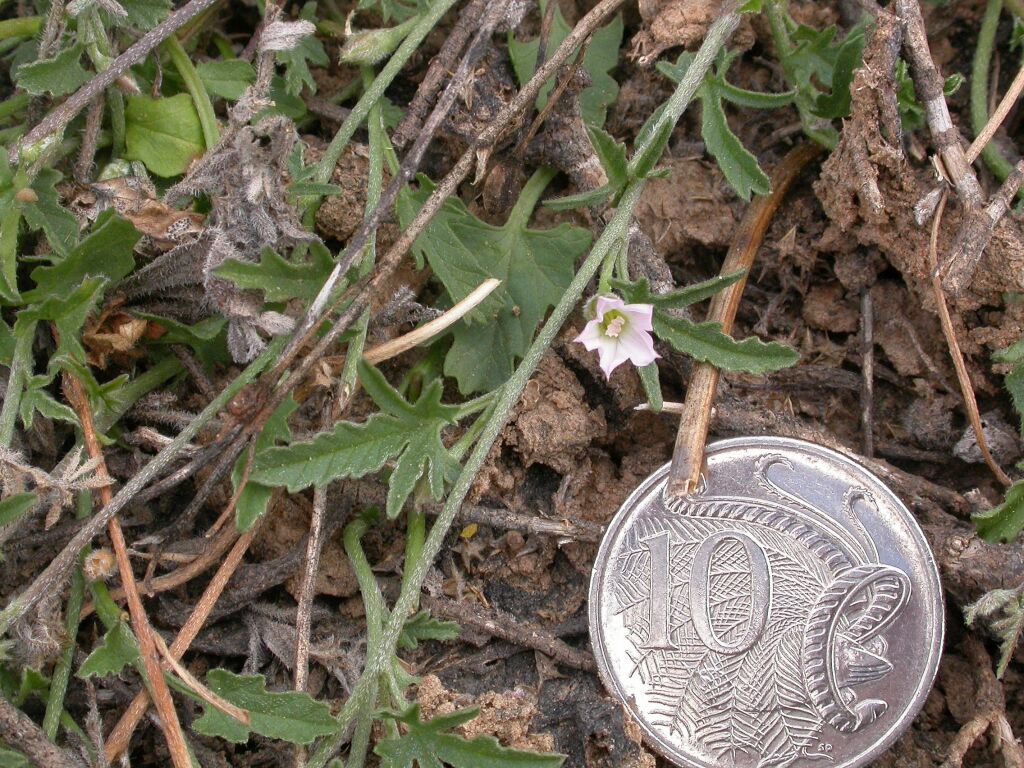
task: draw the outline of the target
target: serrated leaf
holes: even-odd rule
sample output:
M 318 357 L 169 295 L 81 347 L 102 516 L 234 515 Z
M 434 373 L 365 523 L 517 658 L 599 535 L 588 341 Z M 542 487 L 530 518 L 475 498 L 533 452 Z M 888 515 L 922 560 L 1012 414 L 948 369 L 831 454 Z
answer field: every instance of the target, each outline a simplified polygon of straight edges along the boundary
M 141 660 L 138 644 L 129 626 L 124 622 L 117 622 L 104 636 L 100 642 L 83 662 L 78 671 L 77 676 L 84 679 L 93 676 L 118 675 L 127 665 L 133 665 Z
M 628 180 L 628 164 L 625 146 L 616 141 L 611 135 L 598 127 L 588 126 L 587 131 L 592 145 L 608 177 L 610 186 L 614 189 L 618 189 L 625 185 Z
M 445 765 L 460 768 L 558 768 L 565 759 L 563 755 L 529 752 L 503 747 L 493 736 L 481 736 L 468 740 L 449 731 L 475 718 L 479 710 L 472 708 L 437 716 L 425 722 L 420 719 L 420 706 L 416 703 L 402 714 L 392 713 L 388 715 L 406 727 L 406 733 L 380 741 L 374 751 L 381 759 L 381 768 L 441 768 Z
M 608 106 L 614 103 L 618 95 L 618 84 L 608 73 L 618 65 L 618 51 L 622 41 L 623 23 L 621 15 L 617 15 L 610 23 L 600 28 L 593 34 L 583 59 L 583 67 L 590 76 L 592 84 L 580 93 L 581 112 L 586 125 L 600 127 L 604 124 Z M 509 53 L 516 76 L 521 85 L 527 82 L 535 72 L 539 41 L 535 39 L 528 42 L 519 41 L 512 30 L 508 36 Z M 547 45 L 547 51 L 555 50 L 571 30 L 560 9 L 556 9 Z M 554 76 L 541 90 L 536 103 L 538 111 L 543 109 L 555 81 Z
M 752 193 L 763 195 L 770 193 L 770 180 L 759 166 L 757 160 L 742 144 L 729 127 L 720 97 L 715 89 L 703 89 L 706 95 L 701 99 L 702 109 L 702 134 L 707 150 L 715 159 L 726 179 L 737 194 L 745 200 L 749 200 Z
M 200 120 L 191 96 L 185 92 L 174 96 L 155 99 L 147 95 L 137 95 L 128 97 L 125 113 L 126 127 L 125 139 L 127 159 L 142 161 L 151 172 L 162 177 L 176 176 L 184 172 L 193 160 L 203 154 L 205 146 Z
M 45 95 L 62 96 L 75 91 L 91 79 L 94 75 L 82 67 L 80 62 L 84 47 L 79 43 L 62 51 L 52 58 L 40 60 L 19 67 L 15 76 L 17 86 L 34 95 Z
M 1007 489 L 1004 501 L 992 509 L 972 516 L 980 536 L 991 542 L 1013 542 L 1024 528 L 1024 481 L 1018 481 Z
M 318 737 L 333 733 L 338 727 L 327 704 L 315 700 L 304 692 L 267 692 L 265 679 L 258 675 L 238 675 L 223 669 L 213 669 L 207 675 L 207 683 L 210 690 L 239 707 L 249 712 L 251 720 L 249 727 L 212 707 L 207 706 L 203 715 L 192 724 L 197 732 L 207 736 L 217 736 L 235 743 L 245 743 L 253 733 L 298 744 L 310 744 Z
M 255 457 L 250 480 L 266 486 L 286 486 L 292 493 L 312 485 L 323 486 L 340 477 L 358 478 L 379 470 L 391 459 L 397 460 L 389 481 L 387 512 L 392 519 L 398 514 L 421 476 L 425 476 L 434 499 L 441 498 L 445 481 L 454 479 L 460 467 L 441 441 L 441 430 L 456 420 L 459 408 L 441 404 L 442 386 L 438 379 L 424 389 L 415 404 L 406 403 L 376 369 L 360 362 L 360 378 L 368 392 L 383 411 L 373 415 L 363 423 L 340 422 L 332 430 L 321 432 L 313 440 L 265 450 Z
M 736 372 L 763 373 L 791 366 L 799 360 L 799 354 L 791 347 L 775 342 L 766 343 L 754 337 L 738 341 L 722 332 L 720 323 L 711 322 L 697 323 L 670 315 L 656 307 L 653 318 L 653 326 L 655 334 L 678 350 L 702 362 L 708 362 L 724 370 Z
M 82 280 L 81 284 L 66 294 L 55 296 L 47 296 L 37 303 L 19 312 L 15 326 L 15 334 L 31 333 L 37 322 L 54 322 L 60 335 L 60 342 L 56 352 L 51 356 L 48 368 L 49 373 L 53 375 L 62 358 L 69 357 L 84 362 L 85 354 L 80 342 L 80 333 L 87 317 L 97 306 L 106 282 L 103 278 L 91 277 Z
M 255 70 L 250 63 L 241 59 L 231 59 L 223 61 L 200 62 L 196 65 L 196 69 L 206 89 L 211 95 L 234 101 L 240 98 L 248 87 L 255 79 Z
M 38 496 L 30 492 L 24 492 L 10 495 L 0 500 L 0 526 L 5 526 L 17 520 L 23 515 L 35 507 L 38 502 Z
M 535 204 L 552 174 L 541 170 L 527 183 L 505 225 L 496 227 L 477 219 L 459 199 L 449 199 L 413 244 L 414 256 L 427 261 L 453 301 L 460 301 L 488 278 L 497 278 L 503 282 L 466 320 L 452 327 L 453 343 L 445 358 L 444 373 L 457 379 L 461 393 L 491 390 L 503 384 L 513 372 L 516 361 L 522 357 L 545 313 L 559 300 L 573 276 L 575 260 L 590 246 L 590 232 L 565 224 L 549 230 L 532 230 L 526 226 Z M 433 189 L 423 178 L 419 192 L 403 191 L 397 206 L 400 223 L 406 227 Z
M 428 611 L 423 610 L 406 620 L 398 641 L 398 647 L 409 650 L 416 649 L 420 642 L 431 640 L 438 641 L 447 641 L 457 639 L 460 633 L 460 627 L 457 623 L 432 617 Z
M 62 179 L 62 174 L 53 169 L 43 169 L 32 182 L 31 189 L 36 193 L 37 201 L 24 204 L 22 212 L 23 217 L 30 229 L 43 231 L 52 249 L 59 255 L 65 255 L 78 241 L 79 227 L 77 220 L 60 202 L 56 186 Z
M 317 87 L 309 68 L 309 64 L 322 67 L 329 65 L 329 59 L 322 43 L 315 35 L 309 35 L 291 50 L 277 52 L 277 59 L 285 67 L 284 82 L 286 94 L 297 98 L 306 87 L 312 95 L 316 93 Z M 308 2 L 303 7 L 299 15 L 300 20 L 316 22 L 317 2 Z
M 101 277 L 113 283 L 130 273 L 134 267 L 133 249 L 141 236 L 131 223 L 111 213 L 101 215 L 90 234 L 53 266 L 39 266 L 30 273 L 37 287 L 25 293 L 23 297 L 26 302 L 36 302 L 51 298 L 64 299 L 82 284 L 86 277 Z
M 258 264 L 227 260 L 214 272 L 219 276 L 230 280 L 241 288 L 262 290 L 268 302 L 286 301 L 295 298 L 310 300 L 315 297 L 334 267 L 335 263 L 326 247 L 314 243 L 308 250 L 309 260 L 302 263 L 293 263 L 271 250 L 265 249 Z
M 818 116 L 829 119 L 846 117 L 850 112 L 851 96 L 850 88 L 852 84 L 855 70 L 860 66 L 864 44 L 864 34 L 863 27 L 855 27 L 844 39 L 836 51 L 831 80 L 831 93 L 819 95 L 816 100 L 814 111 Z
M 59 420 L 74 425 L 78 425 L 78 419 L 74 411 L 68 406 L 55 400 L 46 388 L 51 384 L 54 376 L 34 375 L 27 378 L 19 406 L 20 416 L 25 429 L 31 429 L 34 419 L 35 412 L 39 412 L 44 417 L 53 420 Z
M 714 277 L 708 280 L 666 293 L 658 294 L 651 293 L 647 279 L 642 279 L 632 282 L 613 280 L 612 285 L 630 303 L 651 304 L 660 309 L 675 309 L 687 307 L 711 297 L 741 279 L 746 274 L 742 269 L 728 275 Z

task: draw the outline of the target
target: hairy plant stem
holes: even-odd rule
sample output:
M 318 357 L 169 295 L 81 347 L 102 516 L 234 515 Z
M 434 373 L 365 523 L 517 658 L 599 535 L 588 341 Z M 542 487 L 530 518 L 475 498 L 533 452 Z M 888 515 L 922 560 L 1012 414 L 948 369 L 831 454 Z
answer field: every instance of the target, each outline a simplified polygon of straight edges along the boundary
M 977 135 L 983 131 L 989 119 L 989 76 L 997 29 L 1004 0 L 988 0 L 979 31 L 972 66 L 970 88 L 970 111 L 971 129 Z M 1004 180 L 1013 169 L 1013 165 L 992 142 L 988 142 L 981 150 L 981 158 L 992 173 L 1000 181 Z
M 267 349 L 240 374 L 184 429 L 128 482 L 121 489 L 104 508 L 84 525 L 25 590 L 11 599 L 0 615 L 0 636 L 5 635 L 11 625 L 52 589 L 58 589 L 77 560 L 78 554 L 106 525 L 107 521 L 123 508 L 156 476 L 164 469 L 199 432 L 208 423 L 280 353 L 284 340 L 276 339 L 268 345 Z
M 24 380 L 31 371 L 32 364 L 31 353 L 32 342 L 35 334 L 35 322 L 31 326 L 17 335 L 2 406 L 0 410 L 0 447 L 9 447 L 12 441 L 22 393 Z M 14 225 L 16 230 L 20 214 L 20 207 Z M 8 216 L 2 221 L 5 228 L 8 224 Z M 0 238 L 5 238 L 5 234 L 0 234 Z
M 386 90 L 406 63 L 416 51 L 424 39 L 450 8 L 454 6 L 457 0 L 437 0 L 403 41 L 353 108 L 329 144 L 317 166 L 315 177 L 316 183 L 327 183 L 330 179 L 336 164 L 351 137 L 368 116 L 373 105 L 380 101 Z
M 86 50 L 97 71 L 102 72 L 111 66 L 113 49 L 97 8 L 92 7 L 83 14 L 81 22 L 90 37 Z M 105 96 L 110 109 L 112 138 L 112 158 L 116 158 L 124 154 L 126 126 L 124 96 L 117 87 L 107 87 Z
M 172 35 L 164 41 L 161 47 L 166 52 L 182 79 L 194 103 L 202 129 L 205 145 L 208 150 L 215 147 L 220 137 L 217 121 L 212 102 L 204 84 L 190 58 L 176 35 Z

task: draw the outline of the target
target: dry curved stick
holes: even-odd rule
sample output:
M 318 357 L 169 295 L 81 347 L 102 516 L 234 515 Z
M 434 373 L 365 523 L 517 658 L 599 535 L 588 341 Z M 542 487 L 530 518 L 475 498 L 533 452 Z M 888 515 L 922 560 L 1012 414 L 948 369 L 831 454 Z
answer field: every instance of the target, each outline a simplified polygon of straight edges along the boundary
M 769 195 L 756 197 L 746 211 L 720 270 L 722 275 L 743 271 L 745 276 L 713 296 L 707 319 L 721 323 L 723 333 L 730 334 L 748 273 L 774 214 L 788 190 L 806 164 L 819 154 L 821 148 L 815 144 L 804 144 L 792 149 L 778 164 L 771 174 L 771 191 Z M 719 369 L 709 363 L 702 363 L 696 366 L 690 380 L 680 419 L 666 490 L 671 497 L 685 495 L 697 487 L 703 463 L 706 440 L 719 378 Z
M 131 624 L 139 644 L 140 653 L 174 768 L 191 768 L 192 764 L 188 749 L 167 683 L 162 672 L 152 630 L 140 596 L 127 552 L 127 547 L 119 520 L 115 515 L 108 520 L 108 531 L 115 554 L 124 592 L 127 599 Z M 78 416 L 87 450 L 91 458 L 98 460 L 96 474 L 102 477 L 109 477 L 102 450 L 94 427 L 90 404 L 82 384 L 74 375 L 65 373 L 63 381 L 65 395 Z M 112 497 L 109 484 L 98 489 L 103 506 L 110 504 Z
M 976 399 L 964 359 L 957 340 L 950 313 L 946 301 L 941 277 L 938 269 L 937 244 L 939 227 L 948 197 L 948 191 L 944 190 L 936 210 L 932 223 L 928 255 L 932 287 L 941 325 L 956 372 L 964 403 L 979 449 L 986 464 L 1002 485 L 1009 486 L 1012 482 L 992 456 L 987 445 Z

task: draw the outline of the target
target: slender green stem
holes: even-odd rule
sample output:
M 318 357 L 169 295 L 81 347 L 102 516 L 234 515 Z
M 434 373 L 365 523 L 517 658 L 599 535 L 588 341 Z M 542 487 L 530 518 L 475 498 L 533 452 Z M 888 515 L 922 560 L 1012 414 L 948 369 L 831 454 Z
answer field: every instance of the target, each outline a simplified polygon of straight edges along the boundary
M 14 430 L 22 393 L 24 380 L 27 374 L 31 369 L 31 347 L 33 338 L 35 334 L 35 322 L 30 327 L 21 332 L 17 336 L 5 394 L 0 414 L 0 447 L 9 447 L 13 438 Z
M 461 461 L 468 451 L 477 440 L 484 426 L 490 417 L 493 410 L 494 402 L 492 401 L 485 410 L 456 441 L 450 448 L 450 453 L 457 461 Z M 493 394 L 498 395 L 501 390 L 497 390 Z
M 42 25 L 43 17 L 39 16 L 32 16 L 28 17 L 13 18 L 0 21 L 0 40 L 19 37 L 34 37 L 39 31 Z
M 162 46 L 181 77 L 194 103 L 202 129 L 205 145 L 208 150 L 213 148 L 219 140 L 219 130 L 212 102 L 203 82 L 190 58 L 176 35 L 172 35 L 163 42 Z
M 380 642 L 380 637 L 384 621 L 387 615 L 387 609 L 371 566 L 361 546 L 361 538 L 367 531 L 373 521 L 373 516 L 364 513 L 345 526 L 343 537 L 344 548 L 351 564 L 362 594 L 366 616 L 368 649 L 376 647 Z
M 556 170 L 546 167 L 542 167 L 537 169 L 524 186 L 514 206 L 509 214 L 507 226 L 511 229 L 524 228 L 544 191 L 557 174 Z
M 387 142 L 383 121 L 383 112 L 380 99 L 372 107 L 368 117 L 369 151 L 367 195 L 364 216 L 364 220 L 368 220 L 379 203 L 383 186 L 383 169 L 384 147 Z M 359 267 L 359 276 L 362 277 L 370 273 L 376 260 L 376 231 L 369 238 L 363 252 Z M 374 75 L 372 67 L 365 66 L 360 69 L 364 85 L 368 90 L 373 85 Z
M 989 119 L 989 75 L 998 24 L 1003 5 L 1003 0 L 988 0 L 978 35 L 972 66 L 970 89 L 970 116 L 972 131 L 977 135 L 983 130 Z M 1008 176 L 1013 167 L 991 140 L 982 150 L 981 157 L 991 172 L 1001 181 Z
M 43 721 L 43 730 L 51 740 L 55 740 L 60 722 L 60 718 L 77 646 L 77 638 L 81 609 L 84 601 L 85 579 L 80 563 L 73 572 L 71 586 L 65 614 L 65 645 L 55 666 L 51 681 L 49 695 Z M 76 499 L 76 518 L 83 519 L 89 516 L 92 510 L 92 492 L 87 490 L 78 493 Z
M 423 40 L 450 8 L 454 6 L 457 0 L 435 0 L 424 15 L 398 48 L 371 84 L 365 91 L 335 135 L 317 166 L 315 179 L 317 183 L 327 183 L 342 152 L 356 130 L 368 116 L 372 106 L 378 102 L 410 57 L 416 52 Z
M 403 582 L 414 568 L 421 556 L 426 535 L 426 514 L 414 503 L 407 513 L 407 520 L 404 565 Z

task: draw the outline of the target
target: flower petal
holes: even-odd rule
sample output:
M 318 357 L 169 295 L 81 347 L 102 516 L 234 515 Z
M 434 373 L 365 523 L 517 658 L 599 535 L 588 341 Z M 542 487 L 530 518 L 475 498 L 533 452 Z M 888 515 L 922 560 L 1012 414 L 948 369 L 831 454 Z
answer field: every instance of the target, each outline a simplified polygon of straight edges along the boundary
M 620 310 L 628 319 L 630 325 L 640 331 L 652 331 L 653 304 L 625 304 Z
M 574 340 L 584 345 L 587 350 L 592 351 L 602 345 L 606 338 L 602 331 L 601 325 L 599 320 L 595 319 L 588 322 L 583 330 Z
M 607 311 L 616 310 L 620 310 L 626 306 L 622 299 L 614 296 L 606 296 L 602 295 L 597 298 L 595 305 L 596 319 L 602 322 Z
M 652 336 L 647 332 L 639 330 L 630 325 L 619 339 L 620 346 L 625 350 L 628 357 L 635 366 L 640 367 L 646 366 L 661 356 L 654 349 Z

